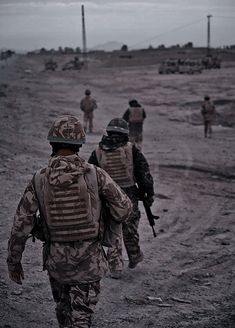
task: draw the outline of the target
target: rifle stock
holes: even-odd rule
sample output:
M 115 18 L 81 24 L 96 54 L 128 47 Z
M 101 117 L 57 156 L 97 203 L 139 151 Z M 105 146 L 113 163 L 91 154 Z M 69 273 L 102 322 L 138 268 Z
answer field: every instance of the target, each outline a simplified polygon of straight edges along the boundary
M 145 210 L 150 226 L 152 227 L 153 235 L 155 237 L 157 236 L 154 228 L 155 222 L 154 220 L 158 220 L 159 218 L 159 216 L 157 216 L 153 215 L 150 207 L 146 204 L 145 200 L 143 200 L 143 203 Z

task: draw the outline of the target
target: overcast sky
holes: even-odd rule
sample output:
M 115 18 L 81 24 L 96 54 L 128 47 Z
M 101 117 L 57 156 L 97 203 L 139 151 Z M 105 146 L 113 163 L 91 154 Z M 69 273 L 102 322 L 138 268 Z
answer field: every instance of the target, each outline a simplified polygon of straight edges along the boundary
M 235 0 L 147 0 L 143 1 L 135 0 L 88 0 L 84 1 L 56 0 L 0 0 L 0 48 L 7 48 L 22 49 L 55 48 L 62 46 L 82 47 L 81 12 L 81 3 L 85 6 L 87 40 L 87 45 L 90 49 L 96 46 L 110 41 L 114 41 L 127 44 L 131 48 L 142 48 L 151 45 L 155 47 L 161 44 L 170 45 L 178 44 L 182 45 L 190 41 L 196 46 L 206 46 L 207 38 L 207 15 L 211 13 L 211 46 L 221 46 L 235 44 Z

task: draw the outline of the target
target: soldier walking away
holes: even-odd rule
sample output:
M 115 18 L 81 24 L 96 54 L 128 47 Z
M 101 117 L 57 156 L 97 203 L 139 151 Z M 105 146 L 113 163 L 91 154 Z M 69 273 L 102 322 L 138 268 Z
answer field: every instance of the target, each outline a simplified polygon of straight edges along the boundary
M 133 144 L 129 142 L 129 131 L 128 124 L 123 118 L 115 118 L 110 121 L 106 128 L 107 134 L 103 136 L 101 141 L 96 149 L 92 153 L 88 162 L 104 169 L 125 192 L 131 200 L 133 205 L 133 212 L 129 219 L 122 224 L 122 231 L 123 239 L 129 260 L 129 268 L 134 269 L 138 263 L 143 260 L 143 254 L 140 248 L 139 241 L 139 236 L 138 229 L 140 217 L 140 213 L 138 205 L 138 200 L 145 200 L 148 206 L 152 206 L 154 193 L 153 179 L 150 173 L 148 162 L 141 151 Z M 118 237 L 116 241 L 116 245 L 108 249 L 107 256 L 108 258 L 111 277 L 116 279 L 120 278 L 123 269 L 122 248 L 122 238 Z
M 92 133 L 93 131 L 93 121 L 94 115 L 93 113 L 97 106 L 96 100 L 91 97 L 91 92 L 88 88 L 86 91 L 85 89 L 85 97 L 81 100 L 80 104 L 80 108 L 83 112 L 84 114 L 84 125 L 85 133 L 87 130 L 87 126 L 89 123 L 89 132 Z
M 144 109 L 138 102 L 136 99 L 134 99 L 129 101 L 129 107 L 126 111 L 123 116 L 123 119 L 127 121 L 129 124 L 129 138 L 130 142 L 135 143 L 139 149 L 141 149 L 143 138 L 143 124 L 144 120 L 146 117 L 146 113 Z
M 100 281 L 107 268 L 107 263 L 102 246 L 103 222 L 101 215 L 102 206 L 100 198 L 104 198 L 109 207 L 113 222 L 124 222 L 129 216 L 132 210 L 132 204 L 130 200 L 117 184 L 109 176 L 105 171 L 90 164 L 78 155 L 79 149 L 85 141 L 85 134 L 79 119 L 73 116 L 68 115 L 57 118 L 49 131 L 48 139 L 52 148 L 52 154 L 47 167 L 37 172 L 27 186 L 17 208 L 11 233 L 8 244 L 8 256 L 7 260 L 10 279 L 18 284 L 22 284 L 24 274 L 21 262 L 23 253 L 27 239 L 34 226 L 34 216 L 39 208 L 45 243 L 43 248 L 44 258 L 44 268 L 48 271 L 53 297 L 56 304 L 56 314 L 60 328 L 87 328 L 91 326 L 91 317 L 100 292 Z
M 212 123 L 215 118 L 216 113 L 214 104 L 211 101 L 209 96 L 205 96 L 204 98 L 204 102 L 202 104 L 201 109 L 201 113 L 203 117 L 204 123 L 204 134 L 205 138 L 209 137 L 209 139 L 212 135 Z

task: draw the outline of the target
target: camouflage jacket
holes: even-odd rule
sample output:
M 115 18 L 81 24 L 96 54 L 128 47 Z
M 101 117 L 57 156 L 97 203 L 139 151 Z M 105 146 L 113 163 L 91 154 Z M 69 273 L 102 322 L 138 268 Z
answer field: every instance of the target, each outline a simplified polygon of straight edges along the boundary
M 123 120 L 124 119 L 130 124 L 134 124 L 139 123 L 143 124 L 143 120 L 144 121 L 146 117 L 146 113 L 144 109 L 140 106 L 137 107 L 129 107 L 125 112 L 123 116 Z M 131 117 L 131 112 L 135 110 L 135 108 L 139 111 L 141 109 L 140 113 L 139 114 L 140 116 L 141 110 L 142 112 L 141 118 L 137 121 L 139 122 L 132 122 Z
M 50 242 L 49 253 L 46 260 L 45 266 L 51 276 L 58 281 L 62 283 L 90 282 L 100 280 L 106 271 L 107 265 L 104 253 L 99 238 L 91 240 L 63 243 L 55 242 Z M 34 216 L 39 207 L 39 204 L 32 179 L 28 184 L 17 208 L 11 233 L 8 244 L 8 255 L 7 262 L 10 270 L 13 271 L 16 266 L 20 263 L 27 239 L 33 227 Z M 99 194 L 97 197 L 103 197 L 109 207 L 113 218 L 119 222 L 123 222 L 128 218 L 132 211 L 132 205 L 130 200 L 120 188 L 103 169 L 97 168 L 97 179 Z M 77 155 L 73 155 L 64 157 L 56 156 L 62 159 L 64 167 L 60 170 L 66 174 L 59 179 L 68 179 L 74 176 L 76 172 L 74 167 L 76 163 L 76 170 L 80 171 L 89 166 L 89 164 Z M 54 163 L 55 157 L 52 157 L 49 162 L 48 169 L 55 167 Z M 68 178 L 68 173 L 72 167 L 72 174 Z M 40 172 L 45 175 L 45 169 Z M 65 161 L 69 165 L 64 165 Z
M 81 101 L 80 104 L 80 108 L 83 112 L 87 113 L 91 113 L 92 112 L 97 108 L 97 104 L 95 99 L 94 99 L 89 96 L 85 96 Z
M 215 115 L 216 113 L 214 104 L 210 101 L 207 100 L 202 103 L 201 111 L 202 117 L 203 115 L 204 120 L 209 121 L 213 120 L 215 117 Z
M 133 169 L 134 177 L 134 181 L 136 181 L 136 185 L 132 186 L 134 187 L 124 188 L 124 190 L 128 196 L 133 193 L 133 189 L 136 189 L 137 186 L 139 190 L 140 195 L 141 194 L 147 193 L 149 195 L 153 196 L 154 194 L 154 185 L 152 176 L 150 172 L 149 165 L 145 157 L 141 151 L 134 145 L 133 144 L 132 153 L 133 157 L 133 161 L 134 171 Z M 91 155 L 88 161 L 88 162 L 97 166 L 99 166 L 98 159 L 97 161 L 96 151 L 94 150 Z M 99 147 L 103 148 L 103 141 L 101 141 L 99 145 Z M 110 145 L 110 150 L 108 150 L 106 145 L 105 150 L 108 151 L 112 151 Z

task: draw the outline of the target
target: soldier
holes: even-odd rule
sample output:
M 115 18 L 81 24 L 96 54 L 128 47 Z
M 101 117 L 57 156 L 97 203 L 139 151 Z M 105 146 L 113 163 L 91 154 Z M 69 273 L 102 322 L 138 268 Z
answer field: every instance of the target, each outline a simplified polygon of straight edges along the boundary
M 129 131 L 128 124 L 123 118 L 116 118 L 111 120 L 106 129 L 108 135 L 104 135 L 98 147 L 92 153 L 88 162 L 104 169 L 125 192 L 131 200 L 133 205 L 133 212 L 127 221 L 122 224 L 123 239 L 129 260 L 129 269 L 135 268 L 137 264 L 143 260 L 143 254 L 140 248 L 138 228 L 140 217 L 140 212 L 138 206 L 138 200 L 145 198 L 147 206 L 151 206 L 153 202 L 154 191 L 153 184 L 153 179 L 150 173 L 147 161 L 142 153 L 136 146 L 129 142 Z M 111 275 L 112 278 L 118 279 L 121 275 L 123 267 L 122 252 L 122 239 L 117 237 L 116 244 L 113 248 L 109 248 L 107 253 Z
M 43 218 L 43 225 L 47 232 L 44 236 L 46 240 L 44 248 L 44 265 L 48 273 L 53 296 L 56 306 L 56 314 L 60 328 L 87 328 L 91 326 L 91 318 L 100 290 L 100 280 L 107 270 L 107 264 L 101 242 L 103 231 L 103 220 L 101 216 L 101 197 L 108 205 L 113 222 L 123 222 L 130 215 L 132 208 L 132 203 L 126 195 L 105 171 L 88 163 L 78 155 L 79 149 L 85 141 L 85 134 L 79 120 L 73 116 L 67 115 L 57 118 L 49 131 L 48 139 L 52 148 L 52 154 L 47 167 L 37 172 L 33 179 L 29 182 L 17 209 L 8 245 L 8 256 L 7 260 L 10 279 L 20 285 L 24 276 L 21 260 L 26 241 L 34 224 L 34 216 L 38 208 Z
M 130 142 L 135 143 L 136 143 L 137 147 L 141 148 L 143 137 L 143 124 L 144 120 L 146 117 L 146 112 L 138 102 L 138 101 L 134 99 L 129 101 L 129 107 L 126 111 L 123 116 L 123 119 L 127 121 L 129 124 L 129 138 Z
M 204 123 L 204 135 L 206 139 L 208 135 L 209 139 L 210 138 L 212 134 L 212 121 L 214 120 L 216 113 L 214 104 L 210 101 L 210 97 L 209 96 L 205 96 L 204 98 L 204 102 L 202 104 L 201 113 L 203 117 Z
M 81 100 L 80 104 L 80 108 L 84 113 L 84 125 L 85 133 L 87 130 L 87 126 L 89 123 L 89 132 L 92 133 L 93 131 L 93 118 L 94 116 L 93 111 L 97 108 L 97 104 L 95 99 L 91 98 L 91 92 L 88 88 L 86 91 L 85 89 L 85 97 Z

